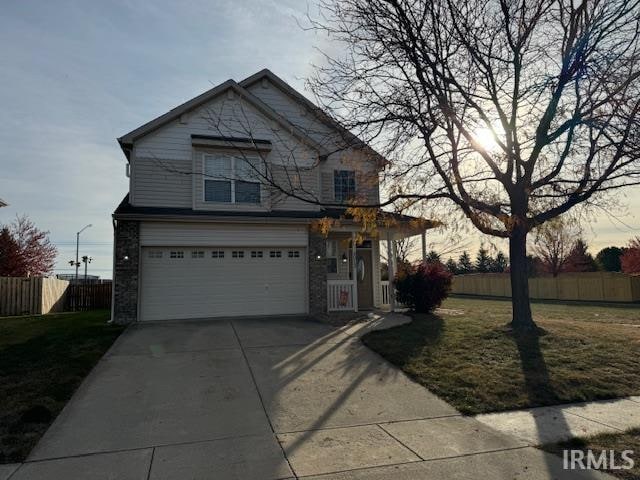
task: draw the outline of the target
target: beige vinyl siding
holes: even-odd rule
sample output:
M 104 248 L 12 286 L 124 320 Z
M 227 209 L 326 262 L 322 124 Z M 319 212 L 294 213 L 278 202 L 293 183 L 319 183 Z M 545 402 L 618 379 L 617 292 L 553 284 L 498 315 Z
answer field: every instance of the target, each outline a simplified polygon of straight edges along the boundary
M 357 170 L 357 184 L 358 194 L 372 204 L 379 201 L 379 189 L 376 162 L 359 149 L 352 149 L 340 150 L 344 144 L 342 136 L 317 118 L 312 112 L 268 81 L 259 81 L 249 87 L 249 91 L 266 103 L 279 113 L 287 118 L 330 151 L 338 150 L 321 164 L 321 199 L 325 202 L 334 202 L 333 170 Z
M 271 171 L 272 177 L 275 185 L 282 187 L 285 191 L 292 192 L 304 199 L 309 199 L 309 202 L 295 198 L 281 191 L 275 186 L 271 186 L 267 189 L 270 191 L 270 205 L 273 210 L 308 210 L 312 211 L 320 208 L 315 201 L 319 200 L 319 180 L 317 168 L 299 168 L 281 165 L 273 165 Z
M 311 111 L 267 80 L 264 83 L 261 81 L 251 85 L 248 89 L 253 95 L 257 97 L 291 122 L 320 144 L 326 147 L 330 151 L 335 149 L 340 143 L 342 139 L 341 135 L 316 117 Z
M 321 171 L 321 197 L 323 202 L 332 203 L 335 201 L 334 190 L 334 174 L 333 170 L 329 171 L 323 170 L 325 171 Z
M 356 194 L 359 200 L 371 204 L 375 204 L 379 202 L 379 175 L 375 164 L 363 150 L 349 148 L 345 150 L 333 153 L 326 160 L 321 163 L 320 170 L 320 175 L 322 183 L 322 187 L 323 201 L 330 202 L 335 201 L 334 196 L 334 172 L 337 170 L 353 170 L 356 174 Z
M 302 247 L 307 245 L 307 225 L 291 226 L 260 224 L 190 223 L 168 222 L 142 222 L 140 228 L 140 246 L 158 246 L 171 245 L 194 246 L 247 246 L 297 246 Z
M 204 202 L 202 192 L 202 152 L 209 149 L 195 149 L 191 143 L 192 134 L 237 137 L 250 137 L 272 141 L 272 149 L 266 158 L 269 163 L 278 166 L 285 166 L 290 169 L 297 165 L 304 169 L 317 164 L 317 152 L 296 138 L 279 125 L 236 96 L 225 93 L 204 106 L 152 132 L 135 142 L 132 164 L 131 197 L 136 206 L 177 205 L 205 210 L 246 210 L 247 206 L 219 203 L 213 205 Z M 266 197 L 262 207 L 277 210 L 312 210 L 320 208 L 292 198 L 284 202 L 270 203 Z M 191 171 L 191 177 L 152 167 L 144 160 L 140 161 L 141 165 L 137 173 L 135 162 L 139 159 L 153 159 L 157 166 L 166 163 Z M 311 187 L 317 193 L 319 189 L 319 173 L 315 169 L 302 179 L 306 186 Z M 187 182 L 190 190 L 188 206 L 184 199 Z M 150 172 L 153 176 L 153 180 L 145 178 Z M 167 203 L 163 203 L 163 195 L 167 196 Z M 159 187 L 152 185 L 157 181 Z
M 192 208 L 192 192 L 191 161 L 147 158 L 134 158 L 131 163 L 131 176 L 132 194 L 130 200 L 133 205 L 140 206 L 154 206 Z M 176 172 L 185 172 L 182 175 Z

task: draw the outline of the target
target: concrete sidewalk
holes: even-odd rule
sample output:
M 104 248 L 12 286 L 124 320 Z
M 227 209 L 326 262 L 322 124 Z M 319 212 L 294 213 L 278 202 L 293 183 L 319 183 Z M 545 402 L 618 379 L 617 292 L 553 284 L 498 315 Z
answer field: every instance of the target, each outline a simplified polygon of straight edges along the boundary
M 472 418 L 464 416 L 363 345 L 358 337 L 369 331 L 410 321 L 402 315 L 372 316 L 368 322 L 337 328 L 300 319 L 260 319 L 170 322 L 138 325 L 128 328 L 90 374 L 23 465 L 0 467 L 0 480 L 132 480 L 209 479 L 276 480 L 296 478 L 339 479 L 475 479 L 479 478 L 533 480 L 611 478 L 596 472 L 564 471 L 560 458 L 530 446 L 528 441 L 503 433 Z
M 497 413 L 478 415 L 475 419 L 496 430 L 521 439 L 525 441 L 530 445 L 539 445 L 566 440 L 570 438 L 591 436 L 602 433 L 619 433 L 634 428 L 640 427 L 640 396 L 621 399 L 607 400 L 591 402 L 567 404 Z

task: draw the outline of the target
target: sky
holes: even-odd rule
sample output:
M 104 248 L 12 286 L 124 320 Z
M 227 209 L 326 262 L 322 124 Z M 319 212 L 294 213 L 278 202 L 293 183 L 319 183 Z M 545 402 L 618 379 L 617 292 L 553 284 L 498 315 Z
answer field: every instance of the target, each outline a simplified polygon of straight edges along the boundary
M 3 1 L 0 22 L 0 197 L 11 205 L 0 210 L 0 223 L 10 223 L 17 214 L 26 214 L 42 229 L 48 231 L 59 252 L 55 273 L 73 273 L 68 262 L 75 257 L 76 232 L 88 224 L 93 224 L 81 234 L 80 254 L 93 257 L 88 273 L 111 279 L 112 229 L 111 214 L 126 193 L 125 159 L 115 139 L 230 77 L 239 80 L 267 66 L 304 94 L 304 79 L 312 73 L 312 64 L 322 61 L 316 48 L 331 49 L 326 39 L 301 28 L 299 22 L 313 5 L 301 0 L 270 0 L 92 1 Z M 627 191 L 629 209 L 614 222 L 601 213 L 592 228 L 585 229 L 593 253 L 607 244 L 623 244 L 640 230 L 640 189 Z M 460 243 L 473 251 L 483 239 L 470 229 Z M 448 243 L 448 233 L 434 233 L 429 237 L 436 249 Z

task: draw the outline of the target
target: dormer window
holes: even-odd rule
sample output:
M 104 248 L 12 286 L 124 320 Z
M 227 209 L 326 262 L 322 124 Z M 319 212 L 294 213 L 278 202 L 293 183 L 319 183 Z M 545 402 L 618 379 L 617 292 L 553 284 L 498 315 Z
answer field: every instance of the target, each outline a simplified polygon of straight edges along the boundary
M 345 202 L 354 198 L 356 193 L 355 171 L 351 170 L 336 170 L 334 173 L 334 197 L 337 202 Z
M 214 155 L 204 155 L 204 202 L 229 203 L 259 204 L 261 200 L 260 167 L 260 159 L 255 157 L 237 157 L 229 155 L 218 154 Z

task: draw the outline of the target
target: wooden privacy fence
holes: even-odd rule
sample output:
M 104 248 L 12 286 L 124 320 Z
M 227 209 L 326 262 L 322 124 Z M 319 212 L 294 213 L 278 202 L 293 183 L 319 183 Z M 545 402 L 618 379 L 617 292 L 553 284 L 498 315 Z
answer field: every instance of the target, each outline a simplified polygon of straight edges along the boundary
M 582 272 L 560 274 L 556 277 L 549 276 L 533 277 L 529 278 L 530 297 L 536 299 L 618 302 L 640 302 L 640 276 L 634 276 L 621 273 L 609 272 Z M 452 293 L 484 296 L 511 297 L 510 277 L 508 273 L 488 273 L 478 274 L 456 275 L 453 280 Z
M 103 283 L 99 284 L 70 284 L 66 293 L 65 310 L 72 311 L 98 309 L 107 309 L 111 307 L 112 283 Z
M 63 310 L 65 293 L 69 285 L 68 281 L 51 278 L 33 277 L 0 277 L 0 316 L 5 316 L 49 313 Z

